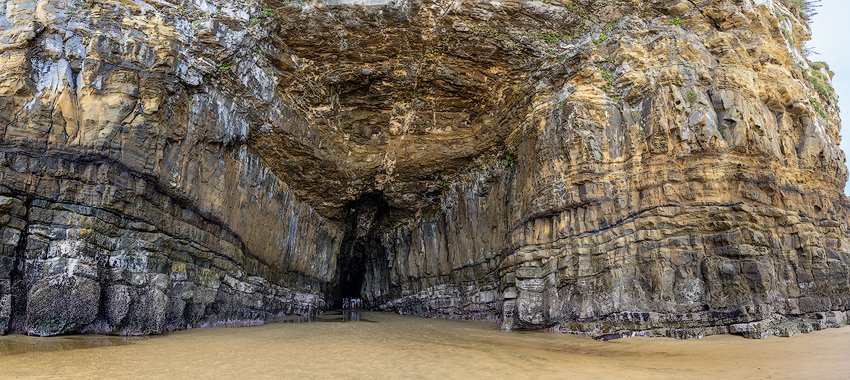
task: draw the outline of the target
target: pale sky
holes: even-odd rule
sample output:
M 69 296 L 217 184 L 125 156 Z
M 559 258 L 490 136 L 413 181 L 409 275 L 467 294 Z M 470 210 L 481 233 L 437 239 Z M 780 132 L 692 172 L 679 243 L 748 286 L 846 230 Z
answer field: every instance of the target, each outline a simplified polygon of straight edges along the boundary
M 850 0 L 821 0 L 821 7 L 817 9 L 818 14 L 813 19 L 812 28 L 813 38 L 807 45 L 817 54 L 812 54 L 809 58 L 815 61 L 826 61 L 834 73 L 833 84 L 839 97 L 839 105 L 841 109 L 842 127 L 841 133 L 842 137 L 841 146 L 845 153 L 850 155 L 850 37 L 847 33 L 847 24 L 850 19 Z M 850 194 L 850 187 L 845 186 L 845 193 Z

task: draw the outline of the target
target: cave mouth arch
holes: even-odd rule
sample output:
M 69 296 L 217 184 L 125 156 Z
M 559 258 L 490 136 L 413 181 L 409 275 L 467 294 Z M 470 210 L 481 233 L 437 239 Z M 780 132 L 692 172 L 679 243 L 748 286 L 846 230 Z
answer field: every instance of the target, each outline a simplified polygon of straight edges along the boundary
M 334 308 L 342 308 L 344 298 L 362 298 L 364 308 L 370 307 L 374 301 L 371 296 L 372 283 L 381 282 L 381 277 L 386 275 L 382 266 L 386 268 L 386 253 L 380 238 L 380 227 L 389 218 L 390 208 L 382 193 L 369 193 L 361 196 L 347 205 L 346 229 L 344 239 L 341 246 L 337 264 L 337 280 L 332 288 L 330 304 Z

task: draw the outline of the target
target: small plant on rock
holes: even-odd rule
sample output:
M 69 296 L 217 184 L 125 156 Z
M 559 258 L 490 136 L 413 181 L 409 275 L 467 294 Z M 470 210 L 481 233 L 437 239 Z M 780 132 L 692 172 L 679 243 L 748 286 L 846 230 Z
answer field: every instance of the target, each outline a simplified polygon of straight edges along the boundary
M 687 99 L 691 106 L 692 106 L 696 103 L 698 99 L 698 95 L 695 91 L 691 90 L 687 93 Z
M 607 41 L 608 40 L 608 36 L 606 32 L 605 34 L 604 32 L 600 34 L 598 38 L 594 39 L 593 42 L 594 44 L 599 45 Z
M 827 116 L 829 116 L 825 109 L 823 104 L 819 101 L 816 99 L 810 99 L 810 101 L 816 113 L 818 113 L 822 118 L 826 119 L 830 118 Z
M 516 159 L 514 155 L 510 153 L 505 153 L 500 159 L 500 163 L 504 166 L 509 169 L 512 168 L 516 165 Z

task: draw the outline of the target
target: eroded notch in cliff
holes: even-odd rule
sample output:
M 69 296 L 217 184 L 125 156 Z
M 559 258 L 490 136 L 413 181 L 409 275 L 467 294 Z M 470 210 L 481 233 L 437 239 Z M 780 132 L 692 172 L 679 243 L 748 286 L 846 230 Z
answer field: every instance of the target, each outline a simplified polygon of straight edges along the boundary
M 347 223 L 345 235 L 338 261 L 337 280 L 330 294 L 332 299 L 330 303 L 336 307 L 341 307 L 344 298 L 359 298 L 364 300 L 364 306 L 368 307 L 373 301 L 370 296 L 370 289 L 375 281 L 386 277 L 385 268 L 381 264 L 386 262 L 386 254 L 379 235 L 380 227 L 390 214 L 390 208 L 382 194 L 367 194 L 350 203 L 346 208 L 347 214 Z

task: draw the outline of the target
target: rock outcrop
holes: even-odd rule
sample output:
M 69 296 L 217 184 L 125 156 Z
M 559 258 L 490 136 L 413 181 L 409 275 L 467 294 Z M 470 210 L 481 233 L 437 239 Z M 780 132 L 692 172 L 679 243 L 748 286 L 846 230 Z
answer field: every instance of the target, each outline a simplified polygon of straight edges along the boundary
M 361 1 L 225 1 L 8 0 L 0 11 L 0 331 L 46 335 L 92 331 L 116 334 L 146 334 L 215 323 L 250 323 L 332 307 L 346 297 L 362 297 L 371 308 L 430 316 L 499 320 L 505 329 L 541 328 L 606 336 L 649 335 L 691 337 L 725 332 L 760 337 L 844 325 L 850 309 L 850 204 L 842 191 L 848 173 L 839 144 L 840 123 L 828 65 L 808 61 L 802 44 L 809 38 L 805 2 L 769 0 Z

